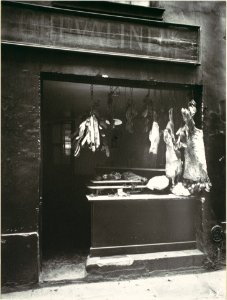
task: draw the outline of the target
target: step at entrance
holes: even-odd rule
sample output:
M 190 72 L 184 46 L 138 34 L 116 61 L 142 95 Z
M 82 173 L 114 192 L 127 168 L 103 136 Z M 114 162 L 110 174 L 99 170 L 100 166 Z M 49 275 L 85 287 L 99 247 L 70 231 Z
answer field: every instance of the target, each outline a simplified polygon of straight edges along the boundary
M 97 274 L 104 275 L 112 277 L 117 276 L 128 273 L 144 274 L 148 272 L 159 271 L 169 271 L 179 269 L 185 270 L 186 269 L 191 269 L 202 268 L 203 265 L 204 255 L 201 251 L 197 249 L 191 250 L 172 251 L 164 252 L 158 252 L 142 254 L 122 255 L 111 256 L 101 257 L 92 257 L 88 256 L 86 264 L 86 269 L 89 274 Z

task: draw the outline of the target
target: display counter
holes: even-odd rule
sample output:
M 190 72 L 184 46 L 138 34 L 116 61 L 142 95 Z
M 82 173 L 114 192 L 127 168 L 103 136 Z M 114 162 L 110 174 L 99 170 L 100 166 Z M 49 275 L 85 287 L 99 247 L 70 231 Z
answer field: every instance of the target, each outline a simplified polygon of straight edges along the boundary
M 87 199 L 91 204 L 91 241 L 90 256 L 104 256 L 133 254 L 194 249 L 196 248 L 196 217 L 198 210 L 199 199 L 195 197 L 176 196 L 172 194 L 159 195 L 147 193 L 133 194 L 123 196 L 113 195 L 87 195 Z

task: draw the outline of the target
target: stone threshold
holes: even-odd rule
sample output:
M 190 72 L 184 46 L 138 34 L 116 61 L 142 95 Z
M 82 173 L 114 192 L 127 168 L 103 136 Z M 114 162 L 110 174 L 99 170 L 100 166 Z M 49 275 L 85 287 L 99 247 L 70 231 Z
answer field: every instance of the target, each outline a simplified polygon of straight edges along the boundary
M 86 264 L 86 269 L 89 274 L 102 274 L 108 277 L 116 276 L 122 274 L 131 273 L 133 272 L 142 274 L 143 273 L 149 273 L 155 271 L 168 271 L 172 270 L 181 269 L 202 268 L 205 256 L 201 251 L 197 249 L 187 250 L 174 251 L 160 252 L 141 254 L 120 255 L 104 257 L 92 257 L 88 256 Z
M 41 276 L 39 283 L 37 283 L 16 287 L 10 286 L 6 287 L 5 286 L 1 293 L 6 293 L 16 291 L 24 291 L 30 289 L 38 289 L 46 287 L 55 287 L 73 284 L 82 284 L 96 282 L 130 280 L 132 280 L 140 278 L 170 276 L 176 274 L 191 274 L 208 272 L 203 266 L 203 262 L 206 256 L 202 252 L 197 249 L 192 250 L 186 250 L 176 251 L 160 252 L 141 254 L 120 255 L 104 257 L 92 257 L 88 256 L 86 262 L 86 270 L 83 277 L 79 278 L 75 271 L 75 276 L 70 279 L 65 278 L 58 280 L 42 280 Z

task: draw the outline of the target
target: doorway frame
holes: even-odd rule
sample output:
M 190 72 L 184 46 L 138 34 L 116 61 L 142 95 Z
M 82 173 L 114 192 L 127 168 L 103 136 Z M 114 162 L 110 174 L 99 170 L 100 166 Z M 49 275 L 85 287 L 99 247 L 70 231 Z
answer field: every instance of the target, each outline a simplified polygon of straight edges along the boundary
M 82 75 L 67 73 L 45 72 L 40 72 L 39 80 L 40 90 L 40 154 L 41 161 L 40 162 L 40 168 L 39 175 L 40 173 L 39 184 L 39 202 L 38 231 L 39 236 L 38 243 L 38 277 L 40 283 L 40 277 L 42 269 L 42 239 L 43 237 L 42 232 L 43 228 L 42 224 L 43 204 L 43 182 L 44 178 L 43 169 L 43 148 L 44 150 L 43 141 L 43 131 L 44 129 L 42 117 L 43 113 L 43 83 L 45 80 L 66 82 L 91 84 L 113 86 L 117 86 L 139 88 L 144 88 L 159 89 L 161 88 L 165 90 L 172 89 L 192 89 L 194 98 L 199 99 L 201 111 L 200 109 L 198 116 L 201 128 L 203 128 L 203 97 L 203 85 L 201 84 L 184 83 L 159 81 L 153 80 L 139 80 L 124 78 L 107 77 L 103 75 L 98 75 L 94 76 L 88 75 Z

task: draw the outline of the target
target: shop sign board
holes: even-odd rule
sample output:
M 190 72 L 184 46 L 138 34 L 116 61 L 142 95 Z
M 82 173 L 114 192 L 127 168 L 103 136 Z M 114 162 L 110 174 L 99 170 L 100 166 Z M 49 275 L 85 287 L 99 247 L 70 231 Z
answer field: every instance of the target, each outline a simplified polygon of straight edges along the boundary
M 2 6 L 2 42 L 12 44 L 72 51 L 121 56 L 182 63 L 199 64 L 199 27 L 145 20 L 139 22 L 138 19 L 116 18 L 99 17 L 91 15 L 90 17 L 66 10 L 56 8 L 42 7 L 37 8 L 35 5 L 18 5 L 6 4 Z

